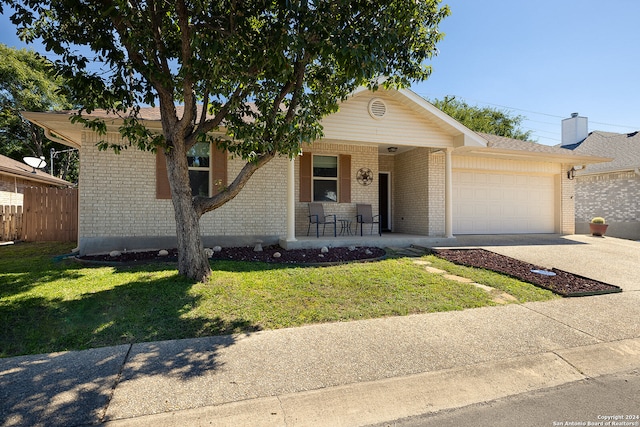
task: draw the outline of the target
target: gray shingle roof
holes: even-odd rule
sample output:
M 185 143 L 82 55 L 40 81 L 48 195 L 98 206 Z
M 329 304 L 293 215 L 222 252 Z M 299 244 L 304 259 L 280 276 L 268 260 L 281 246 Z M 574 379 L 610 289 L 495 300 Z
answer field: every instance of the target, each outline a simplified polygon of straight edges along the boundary
M 587 166 L 584 173 L 593 173 L 614 171 L 631 170 L 640 167 L 640 132 L 636 132 L 625 134 L 597 131 L 592 131 L 587 138 L 573 150 L 578 154 L 610 157 L 614 159 L 611 163 L 593 164 Z
M 488 141 L 487 147 L 503 149 L 525 151 L 532 152 L 553 154 L 572 155 L 573 151 L 558 147 L 545 145 L 530 141 L 526 141 L 488 134 L 478 132 L 478 134 Z

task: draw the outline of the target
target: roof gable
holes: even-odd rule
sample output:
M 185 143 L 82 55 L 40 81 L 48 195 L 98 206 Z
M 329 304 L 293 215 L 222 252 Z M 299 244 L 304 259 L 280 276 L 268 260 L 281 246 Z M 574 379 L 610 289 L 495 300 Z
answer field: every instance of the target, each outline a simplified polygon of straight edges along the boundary
M 435 107 L 427 101 L 409 90 L 389 90 L 381 89 L 374 92 L 362 87 L 340 105 L 339 111 L 323 119 L 322 124 L 324 129 L 325 139 L 364 143 L 378 143 L 382 148 L 390 146 L 404 147 L 433 147 L 438 148 L 464 146 L 485 146 L 487 141 Z M 373 104 L 382 108 L 375 114 L 371 109 Z

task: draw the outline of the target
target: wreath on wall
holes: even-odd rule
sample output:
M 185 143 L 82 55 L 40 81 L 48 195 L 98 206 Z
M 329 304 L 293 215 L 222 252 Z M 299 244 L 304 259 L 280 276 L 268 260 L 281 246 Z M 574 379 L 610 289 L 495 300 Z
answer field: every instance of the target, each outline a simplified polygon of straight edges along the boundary
M 366 186 L 372 183 L 373 179 L 373 172 L 368 168 L 362 168 L 358 170 L 356 177 L 357 181 L 362 185 Z

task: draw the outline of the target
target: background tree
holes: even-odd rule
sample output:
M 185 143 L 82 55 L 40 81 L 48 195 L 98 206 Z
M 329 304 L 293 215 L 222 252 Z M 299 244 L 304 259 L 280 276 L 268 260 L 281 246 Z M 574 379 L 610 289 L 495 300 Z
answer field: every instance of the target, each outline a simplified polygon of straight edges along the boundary
M 381 76 L 386 76 L 384 86 L 402 86 L 428 78 L 431 70 L 425 63 L 436 51 L 435 45 L 443 36 L 436 30 L 439 23 L 449 12 L 447 7 L 439 7 L 439 0 L 335 0 L 329 1 L 295 0 L 180 0 L 173 2 L 154 0 L 0 0 L 14 10 L 12 21 L 23 39 L 29 41 L 40 38 L 46 47 L 63 58 L 56 63 L 63 76 L 68 78 L 71 100 L 82 107 L 75 120 L 99 132 L 106 132 L 105 122 L 85 119 L 80 113 L 102 107 L 125 118 L 119 132 L 132 145 L 145 150 L 164 149 L 176 223 L 179 273 L 198 280 L 206 280 L 211 270 L 200 239 L 199 218 L 235 197 L 254 172 L 278 155 L 293 157 L 299 154 L 303 143 L 314 141 L 323 134 L 319 120 L 337 110 L 339 102 L 362 84 L 376 90 Z M 188 172 L 187 154 L 196 142 L 211 142 L 248 162 L 225 191 L 213 197 L 192 196 Z M 159 105 L 163 133 L 154 135 L 136 118 L 141 104 Z M 224 138 L 213 138 L 211 132 L 224 126 L 226 133 Z M 127 146 L 105 143 L 100 146 L 119 151 Z M 77 46 L 82 46 L 94 56 L 90 57 Z M 176 109 L 178 104 L 184 105 L 183 112 Z M 95 70 L 97 61 L 104 66 Z
M 49 164 L 49 149 L 64 150 L 68 148 L 46 138 L 42 129 L 22 118 L 19 111 L 43 111 L 69 109 L 73 107 L 59 91 L 65 80 L 56 76 L 52 63 L 34 52 L 24 49 L 17 50 L 0 43 L 0 112 L 0 153 L 20 161 L 25 156 L 44 156 Z M 67 152 L 60 160 L 57 176 L 63 179 L 72 180 L 77 179 L 77 154 Z
M 446 96 L 441 100 L 436 99 L 430 102 L 439 109 L 455 119 L 470 129 L 475 131 L 522 140 L 531 140 L 531 131 L 524 131 L 520 128 L 521 124 L 525 117 L 520 115 L 514 115 L 507 111 L 486 107 L 472 106 L 461 100 L 457 100 L 454 96 Z

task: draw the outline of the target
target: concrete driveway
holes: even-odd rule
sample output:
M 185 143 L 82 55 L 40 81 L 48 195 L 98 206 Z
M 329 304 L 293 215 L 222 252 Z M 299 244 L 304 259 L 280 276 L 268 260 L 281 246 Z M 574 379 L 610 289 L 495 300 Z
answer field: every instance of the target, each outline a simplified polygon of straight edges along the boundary
M 457 236 L 454 245 L 458 247 L 479 247 L 546 268 L 556 268 L 621 287 L 625 291 L 640 291 L 640 242 L 609 237 L 596 237 L 589 235 L 545 235 L 536 235 Z

